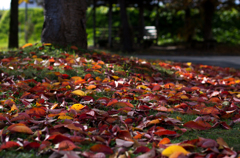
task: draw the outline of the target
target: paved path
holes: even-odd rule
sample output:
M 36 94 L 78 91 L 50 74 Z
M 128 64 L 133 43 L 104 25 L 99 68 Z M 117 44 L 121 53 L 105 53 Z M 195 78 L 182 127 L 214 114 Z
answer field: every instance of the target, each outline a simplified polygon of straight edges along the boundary
M 236 68 L 240 69 L 240 56 L 193 56 L 165 56 L 141 55 L 136 55 L 135 57 L 141 58 L 144 59 L 153 59 L 168 60 L 178 62 L 190 62 L 198 64 L 209 65 L 219 66 L 224 67 L 229 67 Z

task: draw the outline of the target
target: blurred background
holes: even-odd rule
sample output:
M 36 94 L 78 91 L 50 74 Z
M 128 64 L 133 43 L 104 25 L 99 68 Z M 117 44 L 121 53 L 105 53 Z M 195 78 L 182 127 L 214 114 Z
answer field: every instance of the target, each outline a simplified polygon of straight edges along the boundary
M 123 20 L 121 16 L 121 9 L 119 0 L 88 0 L 88 5 L 86 21 L 86 29 L 88 36 L 88 46 L 90 47 L 119 49 L 124 38 L 130 38 L 133 44 L 134 50 L 152 48 L 167 49 L 202 49 L 206 50 L 213 49 L 219 51 L 224 49 L 229 52 L 229 48 L 235 55 L 240 53 L 239 49 L 240 41 L 240 4 L 239 0 L 120 0 L 125 2 L 127 26 L 122 26 Z M 44 0 L 19 1 L 19 29 L 18 33 L 19 37 L 19 45 L 21 46 L 27 43 L 40 43 L 41 39 L 41 34 L 44 18 L 42 5 Z M 5 49 L 8 45 L 8 40 L 10 13 L 10 4 L 11 0 L 5 0 L 0 3 L 0 49 Z M 123 37 L 123 33 L 124 27 L 130 28 L 130 35 Z

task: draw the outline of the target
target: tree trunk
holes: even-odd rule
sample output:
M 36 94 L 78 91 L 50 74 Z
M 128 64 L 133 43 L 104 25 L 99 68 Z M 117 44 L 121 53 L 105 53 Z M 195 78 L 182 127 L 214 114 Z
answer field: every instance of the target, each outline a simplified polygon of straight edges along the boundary
M 96 47 L 96 0 L 93 0 L 93 39 L 94 47 Z
M 10 18 L 10 24 L 9 35 L 8 48 L 18 48 L 19 45 L 18 40 L 18 0 L 11 0 Z
M 127 15 L 126 9 L 126 5 L 125 0 L 119 0 L 120 6 L 120 8 L 121 20 L 123 33 L 122 34 L 121 40 L 123 43 L 123 51 L 131 52 L 132 50 L 132 40 L 130 28 Z
M 109 30 L 108 37 L 108 43 L 110 48 L 112 48 L 112 0 L 107 1 L 109 2 L 109 11 L 108 15 L 109 13 L 108 22 L 109 22 L 108 25 L 108 32 Z
M 216 0 L 204 0 L 202 4 L 203 12 L 204 20 L 203 31 L 203 35 L 204 41 L 208 41 L 213 39 L 212 30 L 212 23 L 213 17 L 215 10 L 215 6 L 214 1 Z
M 41 39 L 43 43 L 50 43 L 62 46 L 74 45 L 85 49 L 87 48 L 87 37 L 85 24 L 86 24 L 85 18 L 86 18 L 87 3 L 86 0 L 44 0 L 44 22 Z
M 192 42 L 193 32 L 192 28 L 191 24 L 192 26 L 191 21 L 191 11 L 190 7 L 187 7 L 185 10 L 185 26 L 186 32 L 185 30 L 186 38 L 186 42 L 191 43 Z
M 139 7 L 139 32 L 138 43 L 141 45 L 143 43 L 144 31 L 144 25 L 145 27 L 144 20 L 144 10 L 143 1 L 139 1 L 138 3 Z

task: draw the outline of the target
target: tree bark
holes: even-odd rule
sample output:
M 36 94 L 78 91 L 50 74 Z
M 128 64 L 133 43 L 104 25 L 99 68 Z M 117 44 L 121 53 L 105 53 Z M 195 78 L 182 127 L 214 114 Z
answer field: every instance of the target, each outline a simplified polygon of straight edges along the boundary
M 10 24 L 9 35 L 8 48 L 18 48 L 19 45 L 18 40 L 18 0 L 11 0 L 10 18 Z
M 108 43 L 110 48 L 112 48 L 112 0 L 107 1 L 109 2 L 109 11 L 108 15 L 109 13 L 108 22 L 109 22 L 108 25 L 108 32 L 109 30 L 108 37 Z
M 186 42 L 190 43 L 192 42 L 193 34 L 193 30 L 191 24 L 192 26 L 191 21 L 191 11 L 190 7 L 187 7 L 185 10 L 185 26 L 186 32 L 185 30 L 186 38 Z
M 139 40 L 138 38 L 138 43 L 141 44 L 143 43 L 144 29 L 145 24 L 144 23 L 144 10 L 143 1 L 142 0 L 138 2 L 139 8 L 139 38 L 138 36 Z
M 119 0 L 120 8 L 121 20 L 123 33 L 122 34 L 121 40 L 123 43 L 123 51 L 131 52 L 132 50 L 132 41 L 130 28 L 127 15 L 126 8 L 126 1 L 124 0 Z
M 208 41 L 213 39 L 212 30 L 212 23 L 213 17 L 215 10 L 215 6 L 214 1 L 216 0 L 204 0 L 202 3 L 204 23 L 203 28 L 203 35 L 204 41 Z
M 93 39 L 94 47 L 96 47 L 96 0 L 93 0 Z
M 86 16 L 87 4 L 86 0 L 44 0 L 44 21 L 41 39 L 43 43 L 50 43 L 64 47 L 69 45 L 73 45 L 86 49 L 87 47 L 87 42 L 86 25 L 85 27 L 86 21 L 85 22 Z

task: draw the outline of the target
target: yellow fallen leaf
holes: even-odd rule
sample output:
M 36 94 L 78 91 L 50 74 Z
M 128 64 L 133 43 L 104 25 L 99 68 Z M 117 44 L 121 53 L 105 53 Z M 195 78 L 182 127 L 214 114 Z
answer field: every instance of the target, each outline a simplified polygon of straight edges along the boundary
M 76 90 L 71 93 L 79 96 L 85 96 L 85 92 L 84 92 L 81 90 Z
M 61 115 L 57 118 L 62 120 L 65 119 L 74 119 L 72 117 L 65 115 Z
M 49 43 L 43 43 L 44 46 L 51 46 L 53 44 Z
M 17 105 L 13 104 L 10 111 L 7 112 L 10 113 L 16 111 L 16 112 L 13 116 L 13 117 L 17 117 L 18 115 L 19 109 L 15 106 Z
M 192 71 L 192 68 L 190 67 L 185 69 L 187 71 Z
M 112 78 L 116 79 L 116 80 L 120 78 L 117 76 L 112 76 Z
M 175 118 L 179 120 L 182 121 L 182 118 L 178 116 Z
M 166 149 L 162 151 L 162 155 L 169 157 L 171 155 L 176 152 L 180 152 L 184 154 L 185 155 L 187 155 L 189 152 L 182 147 L 177 145 L 172 145 L 166 148 Z
M 80 110 L 85 107 L 84 105 L 80 104 L 75 104 L 71 106 L 70 109 L 75 110 Z
M 147 86 L 143 85 L 139 85 L 135 88 L 140 89 L 141 88 L 145 90 L 145 89 L 149 89 Z

